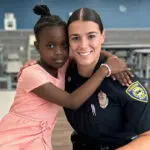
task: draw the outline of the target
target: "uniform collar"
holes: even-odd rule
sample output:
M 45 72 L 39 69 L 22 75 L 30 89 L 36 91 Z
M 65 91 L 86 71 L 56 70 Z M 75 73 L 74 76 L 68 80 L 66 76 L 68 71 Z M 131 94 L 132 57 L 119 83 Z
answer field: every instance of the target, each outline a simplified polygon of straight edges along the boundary
M 96 71 L 104 61 L 105 60 L 103 56 L 100 56 L 98 61 L 94 69 L 93 73 L 97 72 Z M 88 79 L 90 77 L 84 77 L 80 75 L 77 68 L 77 64 L 75 63 L 74 63 L 70 66 L 72 66 L 74 71 L 73 70 L 74 74 L 76 72 L 79 77 L 84 79 Z M 74 67 L 73 68 L 73 66 L 74 66 Z
M 93 73 L 97 72 L 96 71 L 104 61 L 104 57 L 100 56 L 98 61 L 94 69 Z

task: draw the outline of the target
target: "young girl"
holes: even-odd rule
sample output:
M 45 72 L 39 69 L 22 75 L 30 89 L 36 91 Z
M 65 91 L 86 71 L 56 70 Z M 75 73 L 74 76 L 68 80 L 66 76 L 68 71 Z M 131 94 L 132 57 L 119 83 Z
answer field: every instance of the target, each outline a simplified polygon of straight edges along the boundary
M 113 57 L 109 58 L 104 65 L 100 66 L 98 70 L 86 83 L 76 90 L 70 94 L 64 91 L 64 82 L 65 72 L 68 62 L 68 46 L 66 33 L 65 31 L 66 23 L 59 18 L 59 17 L 55 15 L 51 15 L 47 7 L 42 5 L 43 6 L 35 6 L 34 10 L 35 14 L 42 15 L 35 25 L 34 30 L 35 35 L 36 39 L 35 46 L 40 55 L 40 60 L 35 64 L 29 66 L 23 69 L 20 74 L 18 80 L 15 99 L 12 105 L 8 114 L 1 120 L 0 125 L 0 150 L 51 150 L 51 144 L 50 140 L 52 133 L 53 128 L 55 124 L 56 116 L 60 105 L 68 108 L 75 109 L 79 108 L 88 98 L 96 89 L 107 75 L 112 73 L 116 73 L 120 71 L 126 70 L 126 66 L 122 62 L 117 59 Z M 115 66 L 118 66 L 118 70 Z

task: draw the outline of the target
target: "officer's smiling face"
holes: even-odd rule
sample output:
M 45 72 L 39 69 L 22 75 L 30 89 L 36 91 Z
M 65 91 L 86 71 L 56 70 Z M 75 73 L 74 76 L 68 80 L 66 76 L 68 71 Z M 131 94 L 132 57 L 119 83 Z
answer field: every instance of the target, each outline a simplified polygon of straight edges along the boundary
M 94 65 L 96 64 L 99 58 L 101 49 L 101 46 L 104 41 L 104 34 L 101 34 L 98 24 L 94 22 L 90 21 L 84 21 L 79 20 L 72 22 L 69 26 L 68 30 L 69 36 L 69 42 L 72 53 L 78 65 L 80 65 L 84 66 L 88 65 L 88 66 L 93 64 Z

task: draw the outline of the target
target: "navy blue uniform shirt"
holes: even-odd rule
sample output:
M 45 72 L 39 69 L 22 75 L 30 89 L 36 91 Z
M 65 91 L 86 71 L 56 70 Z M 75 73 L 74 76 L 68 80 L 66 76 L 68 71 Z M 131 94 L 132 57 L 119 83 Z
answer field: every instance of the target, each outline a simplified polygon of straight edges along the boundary
M 133 83 L 128 87 L 123 87 L 118 81 L 114 81 L 110 78 L 105 78 L 102 83 L 96 91 L 79 109 L 75 110 L 64 108 L 66 116 L 69 122 L 75 131 L 80 135 L 86 135 L 104 144 L 119 144 L 121 145 L 132 139 L 138 135 L 149 130 L 150 130 L 150 108 L 149 95 L 145 88 L 141 83 L 137 77 L 133 77 L 132 80 Z M 79 75 L 76 64 L 74 63 L 69 66 L 66 73 L 66 90 L 70 93 L 72 92 L 81 85 L 89 79 Z M 106 103 L 105 108 L 102 107 L 99 98 L 99 92 L 103 92 L 105 99 Z M 95 68 L 95 72 L 102 62 L 101 63 L 100 59 Z

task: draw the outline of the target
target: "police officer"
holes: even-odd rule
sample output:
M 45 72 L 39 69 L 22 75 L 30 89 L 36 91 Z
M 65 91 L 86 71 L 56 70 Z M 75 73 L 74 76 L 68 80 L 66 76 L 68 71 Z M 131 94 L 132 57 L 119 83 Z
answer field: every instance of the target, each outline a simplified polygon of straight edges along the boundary
M 150 146 L 150 108 L 149 95 L 147 91 L 140 81 L 137 77 L 132 77 L 132 84 L 128 87 L 124 87 L 117 81 L 112 80 L 110 77 L 106 77 L 97 90 L 79 109 L 75 110 L 64 108 L 67 118 L 74 130 L 71 138 L 73 146 L 73 150 L 115 150 L 113 149 L 122 150 L 130 150 L 128 149 L 137 150 L 148 150 Z M 100 17 L 94 10 L 87 8 L 82 8 L 75 10 L 69 19 L 68 24 L 69 44 L 76 63 L 72 63 L 69 67 L 66 74 L 66 90 L 71 93 L 77 88 L 89 79 L 93 72 L 95 72 L 100 65 L 105 65 L 109 71 L 109 75 L 112 73 L 108 65 L 103 64 L 103 61 L 100 57 L 101 46 L 104 41 L 104 37 L 103 26 Z

